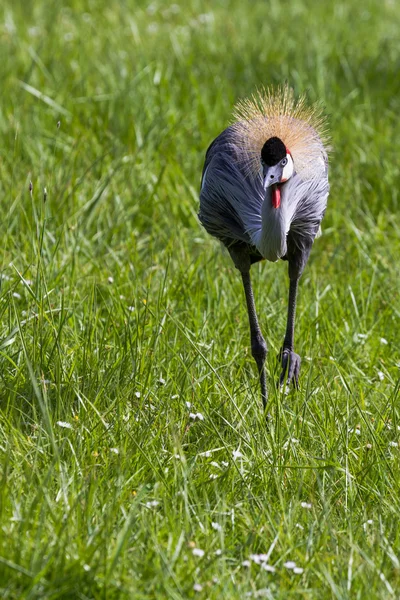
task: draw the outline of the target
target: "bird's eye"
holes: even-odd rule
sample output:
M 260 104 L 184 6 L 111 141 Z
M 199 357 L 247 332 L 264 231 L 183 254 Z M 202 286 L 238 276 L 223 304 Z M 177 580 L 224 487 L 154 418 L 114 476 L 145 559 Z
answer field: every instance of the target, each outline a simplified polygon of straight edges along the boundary
M 281 165 L 281 166 L 285 166 L 286 165 L 288 161 L 286 157 L 283 159 L 282 158 Z

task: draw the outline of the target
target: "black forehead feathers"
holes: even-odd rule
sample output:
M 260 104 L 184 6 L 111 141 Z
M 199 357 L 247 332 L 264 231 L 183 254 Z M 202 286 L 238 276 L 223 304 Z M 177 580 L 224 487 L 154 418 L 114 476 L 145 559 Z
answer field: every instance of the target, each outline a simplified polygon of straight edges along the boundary
M 273 166 L 275 165 L 286 156 L 286 149 L 285 145 L 280 138 L 276 137 L 270 137 L 265 143 L 261 151 L 261 157 L 264 163 L 268 166 Z

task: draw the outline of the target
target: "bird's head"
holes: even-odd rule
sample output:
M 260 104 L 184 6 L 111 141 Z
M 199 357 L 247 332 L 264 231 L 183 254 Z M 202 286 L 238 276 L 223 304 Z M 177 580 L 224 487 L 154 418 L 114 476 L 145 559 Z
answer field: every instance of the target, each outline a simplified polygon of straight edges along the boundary
M 287 181 L 294 174 L 294 163 L 290 152 L 280 138 L 276 137 L 271 137 L 264 144 L 261 151 L 261 160 L 263 172 L 263 184 L 264 190 L 273 185 L 273 204 L 276 209 L 280 204 L 280 192 L 278 197 L 277 190 L 279 190 L 278 185 Z

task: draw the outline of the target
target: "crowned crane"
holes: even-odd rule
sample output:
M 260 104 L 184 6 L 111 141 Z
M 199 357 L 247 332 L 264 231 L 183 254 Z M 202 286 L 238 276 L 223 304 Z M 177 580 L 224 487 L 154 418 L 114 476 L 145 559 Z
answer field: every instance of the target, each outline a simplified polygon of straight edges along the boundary
M 294 352 L 294 329 L 298 281 L 304 269 L 326 208 L 329 191 L 326 124 L 319 105 L 307 105 L 304 95 L 296 100 L 292 90 L 286 85 L 275 89 L 262 89 L 250 98 L 239 102 L 234 109 L 234 122 L 213 141 L 207 151 L 202 174 L 199 218 L 206 231 L 223 242 L 242 278 L 249 318 L 252 354 L 257 364 L 264 410 L 267 404 L 267 389 L 265 367 L 267 347 L 258 322 L 250 276 L 250 265 L 264 259 L 274 262 L 280 259 L 288 261 L 289 293 L 286 331 L 281 352 L 282 370 L 280 376 L 280 386 L 284 383 L 285 377 L 297 387 L 301 361 L 299 355 Z

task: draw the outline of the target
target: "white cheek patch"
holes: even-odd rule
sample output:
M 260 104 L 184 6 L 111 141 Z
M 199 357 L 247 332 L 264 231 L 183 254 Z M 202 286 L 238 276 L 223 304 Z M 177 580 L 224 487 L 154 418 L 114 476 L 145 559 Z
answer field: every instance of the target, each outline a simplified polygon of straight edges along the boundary
M 293 175 L 294 167 L 293 161 L 291 155 L 287 153 L 286 157 L 287 159 L 287 163 L 283 169 L 282 174 L 281 180 L 282 182 L 286 181 Z

